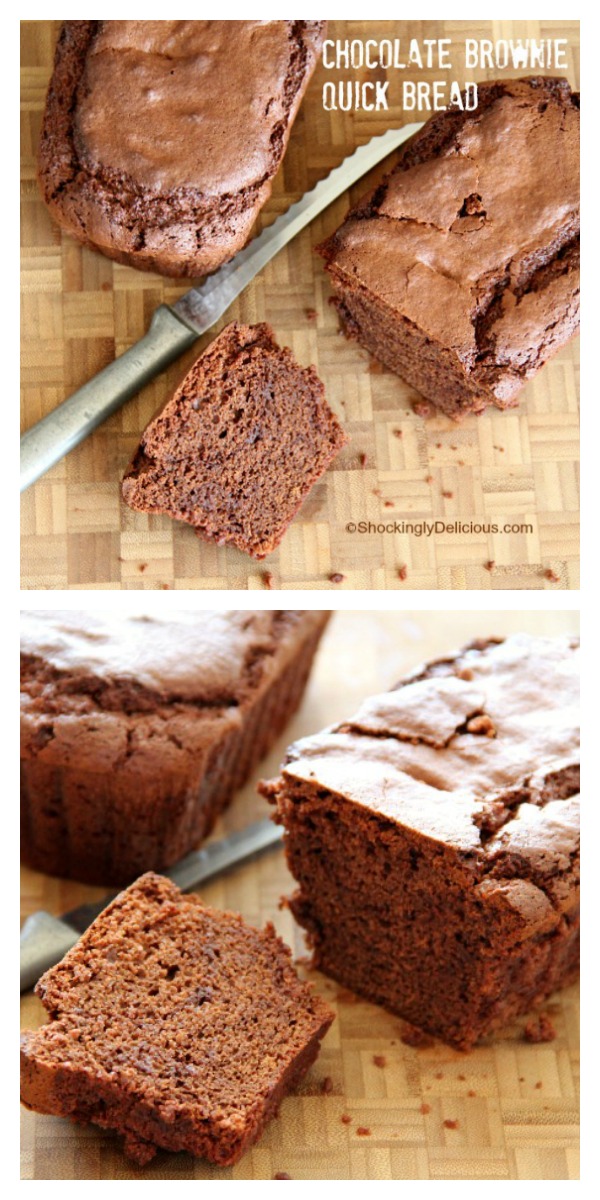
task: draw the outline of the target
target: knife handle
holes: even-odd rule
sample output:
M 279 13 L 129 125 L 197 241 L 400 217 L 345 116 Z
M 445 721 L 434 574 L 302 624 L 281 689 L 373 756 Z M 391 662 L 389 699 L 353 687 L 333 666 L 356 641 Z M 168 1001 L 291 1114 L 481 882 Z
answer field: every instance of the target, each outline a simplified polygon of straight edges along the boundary
M 39 911 L 27 918 L 22 927 L 20 937 L 20 988 L 21 992 L 32 988 L 44 972 L 60 960 L 69 949 L 77 942 L 79 935 L 72 927 L 44 911 Z
M 87 436 L 172 361 L 193 344 L 198 335 L 166 305 L 161 305 L 154 313 L 149 330 L 143 338 L 21 436 L 20 491 L 25 490 Z

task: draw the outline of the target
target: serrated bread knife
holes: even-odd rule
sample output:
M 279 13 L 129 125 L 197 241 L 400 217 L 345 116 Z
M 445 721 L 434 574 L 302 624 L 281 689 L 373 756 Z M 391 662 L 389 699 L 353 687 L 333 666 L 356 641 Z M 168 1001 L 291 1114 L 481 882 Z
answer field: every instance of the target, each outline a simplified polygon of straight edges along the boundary
M 316 216 L 373 167 L 421 128 L 421 124 L 411 124 L 374 138 L 358 149 L 268 227 L 228 263 L 206 279 L 202 286 L 190 290 L 171 306 L 161 305 L 154 314 L 147 334 L 55 409 L 23 434 L 21 440 L 20 490 L 24 491 L 182 353 L 193 345 L 194 341 L 212 327 L 261 269 Z
M 81 905 L 57 918 L 44 911 L 38 911 L 27 918 L 22 926 L 20 938 L 20 992 L 32 988 L 43 973 L 58 962 L 102 911 L 119 893 L 115 891 L 105 896 L 99 901 Z M 231 867 L 254 857 L 273 846 L 281 844 L 284 832 L 269 819 L 264 819 L 188 855 L 164 874 L 183 890 L 189 890 Z

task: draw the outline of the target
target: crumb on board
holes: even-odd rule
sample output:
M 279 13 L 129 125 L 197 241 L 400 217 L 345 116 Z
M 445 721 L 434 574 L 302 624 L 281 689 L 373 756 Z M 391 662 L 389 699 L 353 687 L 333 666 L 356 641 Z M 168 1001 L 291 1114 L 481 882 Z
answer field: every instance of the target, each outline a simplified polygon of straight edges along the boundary
M 333 1090 L 333 1079 L 329 1076 L 325 1076 L 321 1082 L 321 1092 L 324 1094 L 330 1094 Z
M 467 1096 L 471 1098 L 472 1098 L 476 1097 L 477 1093 L 472 1089 L 467 1090 Z
M 357 1136 L 364 1137 L 371 1135 L 371 1128 L 363 1126 L 358 1126 L 356 1130 Z
M 459 1121 L 456 1119 L 445 1119 L 443 1122 L 444 1127 L 450 1130 L 457 1130 L 459 1127 Z
M 329 581 L 335 584 L 339 584 L 345 580 L 345 575 L 339 572 L 335 572 L 329 575 Z
M 451 491 L 442 491 L 441 495 L 445 498 L 450 499 L 454 498 L 454 493 Z
M 384 501 L 384 507 L 389 508 L 393 508 L 395 503 L 389 500 L 385 500 L 387 501 Z
M 397 573 L 398 577 L 401 581 L 405 581 L 408 573 L 406 565 L 401 565 L 398 569 Z
M 266 572 L 262 572 L 262 579 L 264 587 L 268 590 L 272 590 L 274 585 L 274 577 L 272 573 L 268 571 L 264 571 Z
M 352 1117 L 347 1113 L 343 1113 L 340 1118 L 341 1123 L 345 1125 L 349 1125 L 352 1121 Z
M 428 1115 L 431 1111 L 431 1105 L 425 1102 L 423 1102 L 420 1107 L 420 1112 L 424 1115 Z
M 430 474 L 425 477 L 425 482 L 430 485 L 433 481 L 433 476 Z
M 394 429 L 392 432 L 394 436 L 398 438 L 402 438 L 404 432 L 400 429 Z
M 379 1068 L 385 1068 L 387 1065 L 387 1061 L 384 1055 L 373 1055 L 372 1061 L 375 1066 Z
M 543 1085 L 542 1081 L 537 1081 L 534 1086 L 536 1090 L 538 1090 L 542 1089 Z
M 142 574 L 147 568 L 148 564 L 146 563 L 141 563 L 138 565 L 138 569 Z
M 543 577 L 549 581 L 555 583 L 560 581 L 560 577 L 554 570 L 550 568 L 546 568 L 543 572 Z
M 494 571 L 495 565 L 495 560 L 487 560 L 483 565 L 484 569 L 490 572 Z
M 317 312 L 315 308 L 309 307 L 305 309 L 306 316 L 309 321 L 316 321 L 317 317 Z
M 418 400 L 412 402 L 412 407 L 414 414 L 424 420 L 430 419 L 434 412 L 433 406 L 427 400 Z
M 288 1180 L 292 1178 L 288 1173 L 284 1172 L 278 1172 L 272 1177 L 276 1180 Z
M 358 456 L 358 461 L 361 468 L 364 469 L 367 463 L 367 457 L 366 453 L 362 452 Z

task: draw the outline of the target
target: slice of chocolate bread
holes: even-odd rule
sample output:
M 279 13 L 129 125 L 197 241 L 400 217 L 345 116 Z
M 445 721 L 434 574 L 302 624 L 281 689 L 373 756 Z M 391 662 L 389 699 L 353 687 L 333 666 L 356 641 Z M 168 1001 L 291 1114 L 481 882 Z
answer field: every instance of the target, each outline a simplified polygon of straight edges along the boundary
M 309 491 L 347 439 L 325 399 L 323 386 L 313 367 L 301 368 L 288 348 L 279 348 L 269 325 L 244 326 L 234 323 L 226 327 L 193 366 L 164 408 L 149 424 L 123 481 L 123 498 L 132 508 L 151 513 L 163 513 L 193 525 L 201 538 L 221 544 L 229 543 L 259 559 L 264 557 L 276 547 Z
M 190 1151 L 220 1165 L 234 1164 L 260 1135 L 284 1096 L 298 1083 L 318 1054 L 320 1042 L 334 1017 L 324 1002 L 295 974 L 289 950 L 269 926 L 262 932 L 247 925 L 239 915 L 206 908 L 197 896 L 185 896 L 166 878 L 150 873 L 141 877 L 103 912 L 63 960 L 43 976 L 35 989 L 51 1016 L 48 1025 L 23 1035 L 21 1058 L 22 1102 L 31 1109 L 101 1126 L 123 1134 L 126 1153 L 141 1165 L 151 1159 L 159 1148 Z

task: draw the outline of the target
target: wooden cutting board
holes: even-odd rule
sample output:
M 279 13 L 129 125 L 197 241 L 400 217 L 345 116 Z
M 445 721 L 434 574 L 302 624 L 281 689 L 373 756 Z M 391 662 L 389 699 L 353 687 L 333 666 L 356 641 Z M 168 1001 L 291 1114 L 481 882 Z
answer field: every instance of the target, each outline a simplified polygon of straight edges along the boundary
M 258 1145 L 233 1169 L 219 1170 L 186 1154 L 161 1154 L 144 1170 L 133 1167 L 123 1156 L 117 1138 L 92 1127 L 76 1127 L 67 1121 L 23 1111 L 22 1172 L 26 1179 L 270 1179 L 281 1171 L 296 1179 L 574 1179 L 578 1177 L 578 987 L 572 987 L 552 997 L 545 1007 L 556 1029 L 556 1040 L 535 1046 L 523 1041 L 524 1018 L 466 1055 L 438 1043 L 420 1050 L 401 1043 L 402 1021 L 359 999 L 318 973 L 302 969 L 335 1010 L 336 1018 L 318 1059 L 296 1095 L 287 1098 Z M 386 688 L 426 658 L 448 652 L 474 637 L 522 630 L 541 633 L 577 632 L 577 616 L 572 613 L 467 613 L 437 614 L 336 613 L 324 638 L 302 708 L 255 778 L 274 776 L 289 741 L 349 715 L 367 694 Z M 302 936 L 288 912 L 279 910 L 279 898 L 294 890 L 281 851 L 276 850 L 202 888 L 206 902 L 239 911 L 256 926 L 270 919 L 299 956 L 305 953 Z M 57 880 L 24 869 L 22 891 L 23 917 L 42 907 L 56 914 L 101 895 L 103 890 Z M 239 795 L 214 835 L 220 836 L 264 815 L 267 807 L 256 795 L 252 782 Z M 22 1027 L 34 1028 L 44 1022 L 44 1009 L 30 992 L 22 1001 Z
M 277 588 L 358 588 L 553 589 L 578 587 L 578 415 L 577 342 L 569 344 L 526 388 L 519 409 L 505 414 L 492 410 L 459 426 L 440 415 L 424 423 L 411 409 L 418 394 L 340 334 L 323 265 L 311 249 L 338 226 L 349 207 L 346 193 L 273 260 L 207 336 L 26 493 L 22 507 L 22 584 L 24 588 L 262 589 L 269 581 Z M 304 365 L 314 362 L 351 440 L 299 513 L 280 548 L 261 566 L 240 552 L 200 543 L 190 528 L 167 519 L 132 513 L 120 500 L 120 480 L 145 426 L 195 358 L 225 323 L 233 318 L 248 322 L 267 320 Z M 62 235 L 45 210 L 36 185 L 36 148 L 58 22 L 23 22 L 23 132 L 23 429 L 27 428 L 144 334 L 156 306 L 174 301 L 188 286 L 112 263 Z M 417 119 L 400 108 L 400 81 L 413 73 L 390 71 L 390 111 L 325 112 L 322 100 L 323 82 L 370 77 L 369 71 L 327 71 L 318 66 L 293 129 L 287 154 L 258 225 L 272 220 L 359 145 L 390 127 Z M 578 82 L 578 22 L 362 22 L 330 22 L 333 38 L 453 38 L 567 37 L 568 77 L 574 87 Z M 429 537 L 406 532 L 349 533 L 348 522 L 389 523 L 399 519 L 528 526 L 528 532 L 445 532 Z M 351 190 L 355 201 L 383 171 L 383 165 Z M 498 72 L 476 70 L 469 74 L 478 81 Z M 428 81 L 441 73 L 426 69 L 420 77 Z M 463 81 L 464 71 L 446 73 Z

